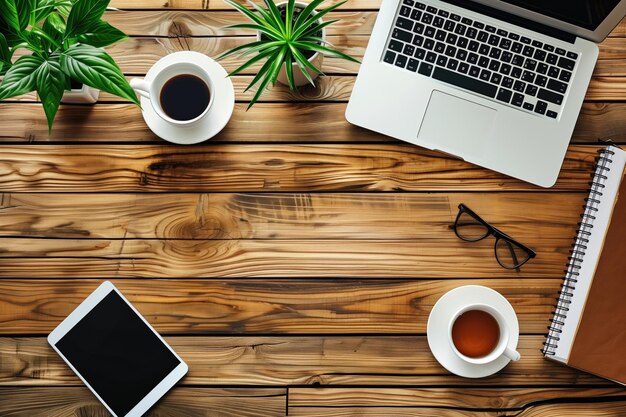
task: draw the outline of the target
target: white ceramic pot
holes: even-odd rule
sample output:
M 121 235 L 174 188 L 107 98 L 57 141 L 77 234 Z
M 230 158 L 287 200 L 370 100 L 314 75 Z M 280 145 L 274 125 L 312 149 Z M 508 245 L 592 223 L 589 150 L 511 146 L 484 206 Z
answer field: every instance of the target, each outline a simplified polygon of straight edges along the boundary
M 83 84 L 81 89 L 75 89 L 67 90 L 64 94 L 61 100 L 62 103 L 75 103 L 92 104 L 97 102 L 99 95 L 100 90 L 91 87 Z
M 308 80 L 302 72 L 297 64 L 293 62 L 292 66 L 294 82 L 296 87 L 299 87 L 308 84 L 310 84 Z M 318 52 L 317 52 L 307 60 L 315 66 L 315 67 L 321 70 L 324 55 Z M 286 70 L 286 64 L 283 64 L 277 78 L 278 82 L 289 87 Z M 315 80 L 319 74 L 307 68 L 307 72 L 312 79 Z M 307 5 L 306 3 L 296 2 L 295 5 L 296 8 L 304 9 Z M 322 39 L 326 41 L 326 29 L 322 28 Z M 277 8 L 287 4 L 287 2 L 281 2 L 276 4 Z M 257 32 L 257 40 L 260 40 L 261 34 Z M 321 19 L 317 21 L 318 24 L 323 23 Z M 313 15 L 318 14 L 314 10 Z

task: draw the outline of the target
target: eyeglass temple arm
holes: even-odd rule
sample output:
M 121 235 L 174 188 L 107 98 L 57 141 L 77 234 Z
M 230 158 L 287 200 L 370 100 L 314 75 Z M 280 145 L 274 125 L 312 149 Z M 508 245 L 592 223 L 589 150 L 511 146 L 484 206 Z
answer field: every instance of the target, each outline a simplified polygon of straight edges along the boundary
M 518 265 L 519 263 L 518 259 L 515 253 L 514 249 L 512 245 L 508 240 L 504 239 L 503 239 L 505 242 L 511 254 L 512 258 L 514 262 L 514 265 Z M 516 272 L 520 272 L 519 266 L 516 266 L 515 268 Z

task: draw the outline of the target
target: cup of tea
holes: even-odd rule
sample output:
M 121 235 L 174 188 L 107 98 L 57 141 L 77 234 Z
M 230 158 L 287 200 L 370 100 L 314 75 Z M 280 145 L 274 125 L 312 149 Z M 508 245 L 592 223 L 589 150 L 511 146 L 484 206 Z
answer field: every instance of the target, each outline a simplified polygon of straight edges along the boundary
M 212 80 L 208 72 L 200 66 L 190 62 L 181 62 L 173 63 L 161 69 L 153 78 L 151 82 L 137 78 L 131 79 L 130 85 L 138 94 L 148 99 L 156 114 L 170 124 L 181 127 L 192 126 L 202 119 L 208 112 L 212 105 L 214 100 Z
M 491 306 L 485 304 L 473 303 L 460 308 L 451 318 L 448 331 L 451 348 L 460 359 L 472 364 L 486 364 L 492 362 L 504 355 L 512 361 L 520 360 L 520 353 L 508 347 L 510 332 L 504 317 L 500 312 Z

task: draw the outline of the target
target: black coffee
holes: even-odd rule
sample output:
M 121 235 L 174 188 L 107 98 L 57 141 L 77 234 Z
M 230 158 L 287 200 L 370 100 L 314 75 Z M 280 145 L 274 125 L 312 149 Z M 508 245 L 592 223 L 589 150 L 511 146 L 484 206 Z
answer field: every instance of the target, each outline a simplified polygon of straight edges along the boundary
M 202 114 L 209 104 L 210 100 L 210 91 L 204 80 L 194 75 L 188 74 L 182 74 L 169 79 L 161 89 L 160 102 L 162 108 L 166 115 L 175 120 L 184 121 L 193 119 Z

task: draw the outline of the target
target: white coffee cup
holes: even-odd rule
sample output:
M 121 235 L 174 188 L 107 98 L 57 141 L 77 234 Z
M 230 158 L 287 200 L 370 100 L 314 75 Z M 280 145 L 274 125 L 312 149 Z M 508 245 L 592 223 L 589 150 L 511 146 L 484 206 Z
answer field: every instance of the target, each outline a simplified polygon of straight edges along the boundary
M 500 312 L 491 306 L 484 304 L 475 303 L 468 304 L 460 308 L 452 317 L 449 323 L 448 330 L 448 337 L 451 348 L 459 358 L 468 363 L 473 364 L 485 364 L 490 363 L 503 356 L 508 358 L 513 361 L 518 361 L 521 356 L 517 351 L 508 346 L 510 338 L 510 330 L 504 317 Z M 496 321 L 500 330 L 500 336 L 497 344 L 493 350 L 487 355 L 480 357 L 469 357 L 461 353 L 454 344 L 452 333 L 453 326 L 456 320 L 464 313 L 473 310 L 478 310 L 483 311 L 491 315 Z
M 181 61 L 170 64 L 159 71 L 153 78 L 150 83 L 144 79 L 134 78 L 130 80 L 131 87 L 140 95 L 148 99 L 156 114 L 170 124 L 180 127 L 186 127 L 194 125 L 206 116 L 214 101 L 214 85 L 208 72 L 200 66 L 186 61 Z M 205 82 L 210 92 L 210 97 L 208 105 L 201 114 L 194 118 L 187 120 L 179 120 L 169 117 L 163 110 L 160 97 L 162 88 L 171 79 L 182 74 L 187 74 L 196 76 Z

